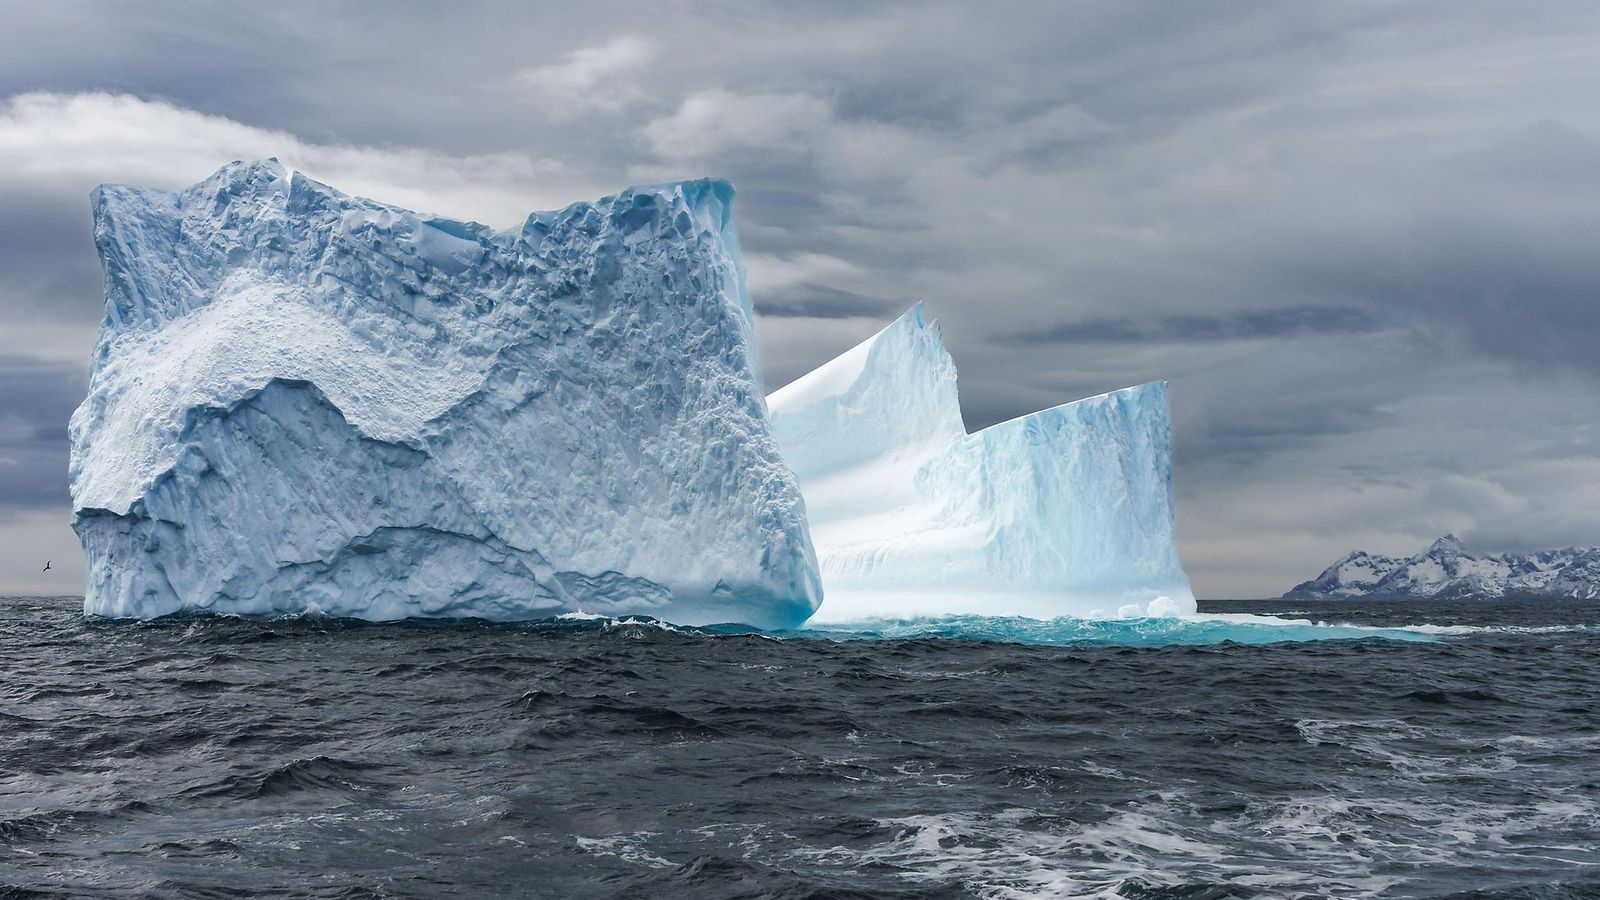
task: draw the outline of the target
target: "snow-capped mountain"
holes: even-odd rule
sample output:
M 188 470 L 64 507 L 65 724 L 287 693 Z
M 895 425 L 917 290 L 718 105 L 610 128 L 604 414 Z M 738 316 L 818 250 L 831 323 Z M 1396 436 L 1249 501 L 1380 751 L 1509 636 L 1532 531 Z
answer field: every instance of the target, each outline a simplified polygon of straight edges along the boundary
M 1423 552 L 1407 559 L 1354 551 L 1327 568 L 1318 578 L 1300 584 L 1284 595 L 1285 599 L 1341 599 L 1361 597 L 1401 599 L 1496 598 L 1600 598 L 1600 548 L 1588 547 L 1547 550 L 1524 554 L 1513 553 L 1472 555 L 1453 534 L 1446 534 Z

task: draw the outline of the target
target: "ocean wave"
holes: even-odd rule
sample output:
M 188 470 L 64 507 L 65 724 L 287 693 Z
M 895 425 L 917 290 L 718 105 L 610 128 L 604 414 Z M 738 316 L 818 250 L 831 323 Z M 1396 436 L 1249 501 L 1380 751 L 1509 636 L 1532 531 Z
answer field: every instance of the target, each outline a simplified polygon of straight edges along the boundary
M 1583 623 L 1567 624 L 1520 626 L 1516 625 L 1494 625 L 1444 624 L 1420 623 L 1422 624 L 1403 626 L 1408 630 L 1421 634 L 1440 636 L 1463 636 L 1485 634 L 1522 634 L 1533 635 L 1584 632 L 1596 630 L 1597 626 Z
M 1180 789 L 1102 809 L 1101 815 L 1081 820 L 1026 807 L 927 813 L 880 819 L 875 824 L 891 836 L 864 848 L 767 849 L 779 860 L 786 856 L 829 865 L 883 867 L 911 883 L 929 886 L 960 884 L 979 897 L 1006 900 L 1058 897 L 1084 898 L 1284 896 L 1370 898 L 1386 896 L 1421 873 L 1477 864 L 1581 869 L 1593 859 L 1593 850 L 1561 835 L 1591 831 L 1596 825 L 1597 805 L 1587 797 L 1545 798 L 1526 806 L 1451 798 L 1386 798 L 1324 793 L 1250 803 L 1236 812 L 1214 816 L 1205 800 Z
M 76 601 L 0 623 L 0 757 L 7 761 L 0 815 L 0 893 L 366 896 L 385 883 L 419 896 L 488 895 L 517 883 L 560 897 L 1163 898 L 1600 897 L 1600 800 L 1593 788 L 1596 639 L 1600 606 L 1344 604 L 1289 615 L 1275 600 L 1182 619 L 1038 620 L 975 617 L 861 622 L 772 634 L 736 627 L 687 628 L 640 617 L 574 616 L 537 622 L 173 619 L 141 624 L 84 619 Z

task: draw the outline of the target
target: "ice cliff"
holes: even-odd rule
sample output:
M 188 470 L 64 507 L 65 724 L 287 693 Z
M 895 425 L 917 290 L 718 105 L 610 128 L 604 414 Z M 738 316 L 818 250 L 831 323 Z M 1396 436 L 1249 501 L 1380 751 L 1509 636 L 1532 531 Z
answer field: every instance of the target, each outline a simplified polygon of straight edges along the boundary
M 757 373 L 751 315 L 725 181 L 648 186 L 532 217 L 512 232 L 426 216 L 345 195 L 268 161 L 233 164 L 182 193 L 106 185 L 94 193 L 95 236 L 106 278 L 106 316 L 95 352 L 89 394 L 71 424 L 73 519 L 88 561 L 87 613 L 147 617 L 185 610 L 264 615 L 312 610 L 375 619 L 420 616 L 539 617 L 573 610 L 647 614 L 682 623 L 741 622 L 763 627 L 797 626 L 820 602 L 818 572 L 797 484 L 770 432 Z
M 1018 614 L 1038 617 L 1193 613 L 1194 599 L 1174 546 L 1169 414 L 1164 383 L 1150 383 L 1048 409 L 967 434 L 962 421 L 953 362 L 919 304 L 878 334 L 768 397 L 774 432 L 801 482 L 827 594 L 818 621 L 887 616 L 962 614 Z

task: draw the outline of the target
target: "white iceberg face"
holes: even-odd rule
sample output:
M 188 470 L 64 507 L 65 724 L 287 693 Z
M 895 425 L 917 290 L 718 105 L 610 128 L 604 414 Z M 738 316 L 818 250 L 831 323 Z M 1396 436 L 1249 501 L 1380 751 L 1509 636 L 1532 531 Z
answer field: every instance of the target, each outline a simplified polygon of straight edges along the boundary
M 925 323 L 920 304 L 880 333 L 768 397 L 773 430 L 801 482 L 827 596 L 816 620 L 955 614 L 1055 616 L 1193 614 L 1194 599 L 1173 542 L 1169 415 L 1164 382 L 1148 384 L 1056 407 L 967 434 L 962 425 L 953 363 L 942 345 L 936 323 Z
M 819 579 L 797 484 L 769 431 L 756 366 L 751 315 L 725 181 L 643 187 L 530 219 L 517 233 L 435 219 L 338 193 L 270 162 L 232 165 L 180 194 L 109 185 L 95 192 L 96 236 L 107 279 L 107 310 L 87 398 L 73 417 L 71 477 L 76 526 L 89 562 L 87 613 L 147 617 L 185 610 L 267 615 L 308 610 L 377 619 L 417 616 L 539 617 L 570 611 L 650 615 L 685 624 L 732 622 L 780 628 L 802 623 L 820 601 Z

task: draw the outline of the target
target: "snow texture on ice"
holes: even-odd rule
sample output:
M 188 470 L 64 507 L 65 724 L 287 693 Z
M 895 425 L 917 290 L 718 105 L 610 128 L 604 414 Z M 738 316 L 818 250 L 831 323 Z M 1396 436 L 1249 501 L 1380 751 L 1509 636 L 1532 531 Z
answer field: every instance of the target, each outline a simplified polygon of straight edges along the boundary
M 148 617 L 186 610 L 265 615 L 314 611 L 376 619 L 422 616 L 529 618 L 575 611 L 649 615 L 686 624 L 729 622 L 784 628 L 804 622 L 821 597 L 799 489 L 767 426 L 728 183 L 714 180 L 632 188 L 610 198 L 530 216 L 521 230 L 499 232 L 475 223 L 438 219 L 342 194 L 270 161 L 232 164 L 182 193 L 107 185 L 94 192 L 95 234 L 106 278 L 106 316 L 95 352 L 89 395 L 72 419 L 71 493 L 90 572 L 85 607 L 90 614 Z

